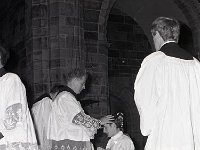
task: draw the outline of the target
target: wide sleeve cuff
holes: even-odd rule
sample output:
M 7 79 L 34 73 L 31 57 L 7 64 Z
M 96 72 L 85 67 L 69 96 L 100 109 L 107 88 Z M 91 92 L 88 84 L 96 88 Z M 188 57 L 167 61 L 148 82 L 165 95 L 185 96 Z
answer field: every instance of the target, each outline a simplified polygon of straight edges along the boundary
M 82 111 L 80 112 L 76 115 L 75 116 L 72 121 L 72 123 L 77 124 L 75 125 L 80 125 L 84 126 L 87 130 L 89 132 L 93 134 L 93 135 L 98 132 L 97 131 L 100 127 L 101 129 L 101 121 L 97 119 L 93 118 L 88 115 L 87 115 Z

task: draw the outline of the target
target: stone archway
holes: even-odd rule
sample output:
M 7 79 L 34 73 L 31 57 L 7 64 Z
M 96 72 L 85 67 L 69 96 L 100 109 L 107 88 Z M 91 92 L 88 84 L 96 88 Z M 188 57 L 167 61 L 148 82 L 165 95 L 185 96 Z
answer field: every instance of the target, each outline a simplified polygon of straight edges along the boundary
M 196 50 L 197 51 L 193 52 L 198 54 L 195 54 L 199 56 L 199 52 L 197 49 L 200 47 L 200 43 L 198 39 L 199 39 L 200 34 L 198 29 L 200 25 L 199 16 L 199 8 L 200 6 L 198 2 L 194 0 L 189 1 L 185 0 L 173 0 L 170 2 L 174 3 L 175 6 L 177 6 L 185 17 L 188 22 L 190 27 L 192 30 L 194 41 L 194 47 Z M 99 17 L 100 31 L 98 31 L 102 33 L 102 32 L 106 33 L 106 28 L 105 28 L 107 24 L 107 19 L 110 11 L 112 7 L 118 0 L 112 0 L 106 1 L 108 0 L 103 0 L 102 3 L 101 11 Z M 136 5 L 138 3 L 137 1 L 139 0 L 135 0 Z M 104 38 L 105 40 L 107 39 L 105 38 Z M 145 0 L 144 2 L 146 2 Z M 137 18 L 136 19 L 137 21 Z
M 132 137 L 134 141 L 135 147 L 138 149 L 142 149 L 143 145 L 143 137 L 141 134 L 139 126 L 139 115 L 136 106 L 134 102 L 134 89 L 133 85 L 134 83 L 135 77 L 142 61 L 151 51 L 150 45 L 148 40 L 143 31 L 136 21 L 127 14 L 119 9 L 114 5 L 109 15 L 107 22 L 107 39 L 111 46 L 108 49 L 108 58 L 109 62 L 108 66 L 109 94 L 109 99 L 110 103 L 111 113 L 115 113 L 121 111 L 124 113 L 124 120 L 125 118 L 124 127 L 125 133 Z
M 200 26 L 199 14 L 198 16 L 199 12 L 200 14 L 199 7 L 200 9 L 200 5 L 197 1 L 191 0 L 192 1 L 182 0 L 174 0 L 174 3 L 178 6 L 185 16 L 189 23 L 190 27 L 192 31 L 194 44 L 194 49 L 195 49 L 193 53 L 198 57 L 199 60 L 200 58 L 200 51 L 198 50 L 200 47 L 200 41 L 198 40 L 200 36 L 200 31 L 198 30 Z
M 200 23 L 198 15 L 199 11 L 199 8 L 200 4 L 193 0 L 192 1 L 182 0 L 173 0 L 174 4 L 174 5 L 178 6 L 183 14 L 186 18 L 192 30 L 193 34 L 194 41 L 194 45 L 195 49 L 198 49 L 200 43 L 198 39 L 199 35 L 199 33 L 198 28 Z M 117 0 L 103 0 L 102 3 L 102 5 L 99 17 L 99 36 L 98 38 L 99 40 L 105 42 L 103 43 L 107 43 L 107 38 L 106 36 L 107 32 L 107 28 L 106 30 L 107 25 L 108 17 L 112 8 L 114 4 Z M 112 98 L 116 100 L 116 103 L 127 103 L 123 106 L 130 110 L 125 111 L 127 112 L 125 113 L 130 116 L 128 116 L 129 120 L 130 118 L 129 123 L 134 122 L 134 119 L 131 118 L 132 116 L 135 112 L 135 110 L 131 108 L 135 107 L 133 102 L 130 101 L 123 97 L 123 95 L 112 95 L 110 92 L 110 98 Z M 133 89 L 129 90 L 127 88 L 123 87 L 124 88 L 119 88 L 119 93 L 127 94 L 127 92 L 130 96 L 132 92 L 132 100 L 133 98 Z M 200 53 L 196 50 L 194 53 L 199 56 Z M 132 131 L 132 125 L 128 130 Z M 109 44 L 107 44 L 108 46 L 109 48 Z M 112 113 L 112 109 L 111 107 L 111 111 Z M 130 88 L 132 87 L 127 87 Z
M 198 39 L 200 32 L 198 29 L 200 25 L 199 16 L 198 17 L 200 4 L 193 0 L 189 1 L 185 0 L 173 0 L 174 4 L 177 5 L 185 16 L 191 27 L 193 33 L 194 42 L 194 46 L 196 49 L 200 47 L 200 43 Z M 106 29 L 108 17 L 112 7 L 117 0 L 103 0 L 102 3 L 100 12 L 99 17 L 99 35 L 98 40 L 103 41 L 105 44 L 107 41 L 106 35 L 107 31 Z M 199 53 L 197 50 L 198 55 L 199 57 Z

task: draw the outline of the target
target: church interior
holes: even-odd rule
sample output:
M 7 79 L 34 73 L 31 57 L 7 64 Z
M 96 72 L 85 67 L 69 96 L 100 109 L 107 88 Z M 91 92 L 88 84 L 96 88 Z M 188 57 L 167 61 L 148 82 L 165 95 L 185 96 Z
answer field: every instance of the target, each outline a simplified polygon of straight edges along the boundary
M 159 16 L 173 17 L 177 19 L 181 22 L 181 32 L 179 44 L 191 53 L 198 59 L 200 58 L 200 15 L 200 0 L 92 0 L 0 0 L 0 40 L 10 52 L 10 59 L 6 65 L 6 69 L 19 75 L 25 85 L 26 89 L 28 102 L 30 108 L 37 98 L 45 92 L 49 92 L 53 85 L 64 83 L 64 76 L 71 68 L 81 67 L 85 68 L 89 74 L 86 88 L 80 96 L 80 100 L 86 112 L 92 116 L 98 118 L 104 115 L 116 112 L 124 112 L 124 118 L 125 132 L 131 137 L 135 144 L 137 150 L 142 150 L 145 144 L 146 138 L 141 135 L 139 123 L 139 115 L 134 100 L 134 81 L 143 59 L 149 54 L 155 52 L 150 30 L 152 21 Z M 99 135 L 97 143 L 102 142 Z

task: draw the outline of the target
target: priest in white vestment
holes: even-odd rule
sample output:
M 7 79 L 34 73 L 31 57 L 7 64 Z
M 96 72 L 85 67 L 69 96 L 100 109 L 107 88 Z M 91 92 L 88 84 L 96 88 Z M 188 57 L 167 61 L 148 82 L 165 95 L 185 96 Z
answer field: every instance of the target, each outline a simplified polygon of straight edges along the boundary
M 52 146 L 51 150 L 65 149 L 70 150 L 93 150 L 93 146 L 89 139 L 94 139 L 94 135 L 101 126 L 112 121 L 114 116 L 108 115 L 99 119 L 96 119 L 86 114 L 85 113 L 80 103 L 77 99 L 77 95 L 81 93 L 81 91 L 85 89 L 85 85 L 87 77 L 87 73 L 84 69 L 76 68 L 67 73 L 66 85 L 63 91 L 59 91 L 59 92 L 55 99 L 52 103 L 52 109 L 49 115 L 48 125 L 47 130 L 47 139 L 52 140 Z
M 47 129 L 49 117 L 49 115 L 51 111 L 52 107 L 52 103 L 59 92 L 65 86 L 61 85 L 54 85 L 49 94 L 47 93 L 44 94 L 39 97 L 37 102 L 33 104 L 31 111 L 32 111 L 33 120 L 35 127 L 38 143 L 40 150 L 49 150 L 51 146 L 51 141 L 47 139 Z
M 4 68 L 3 68 L 8 58 L 8 53 L 1 45 L 0 48 L 0 136 L 0 150 L 38 150 L 35 132 L 30 114 L 29 108 L 28 107 L 26 94 L 26 90 L 23 84 L 18 75 L 17 75 L 13 73 L 7 73 Z
M 190 54 L 177 45 L 178 42 L 180 26 L 178 22 L 174 19 L 163 17 L 159 17 L 153 22 L 151 31 L 152 33 L 156 51 L 145 58 L 142 63 L 134 84 L 135 93 L 134 97 L 140 116 L 140 127 L 143 135 L 148 137 L 145 147 L 145 150 L 200 150 L 200 65 L 199 61 Z

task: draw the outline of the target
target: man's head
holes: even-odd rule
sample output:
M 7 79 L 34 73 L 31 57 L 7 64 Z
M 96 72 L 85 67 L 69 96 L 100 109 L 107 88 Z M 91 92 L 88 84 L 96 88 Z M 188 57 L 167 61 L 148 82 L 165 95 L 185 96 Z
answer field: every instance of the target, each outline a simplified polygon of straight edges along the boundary
M 104 125 L 104 133 L 106 133 L 108 137 L 111 137 L 115 135 L 120 131 L 123 131 L 123 113 L 117 113 L 113 115 L 114 117 L 113 123 L 108 123 Z
M 177 44 L 178 42 L 180 31 L 180 27 L 179 22 L 175 19 L 164 17 L 158 17 L 158 18 L 154 20 L 152 24 L 151 31 L 153 38 L 156 50 L 159 50 L 164 42 L 171 41 L 175 41 Z
M 9 53 L 4 47 L 0 45 L 0 67 L 6 66 L 4 65 L 6 64 L 8 59 L 9 59 Z
M 78 68 L 71 70 L 67 75 L 67 86 L 71 88 L 76 94 L 80 94 L 80 93 L 84 88 L 85 90 L 85 85 L 87 77 L 87 73 L 86 70 L 80 69 L 79 68 L 77 69 Z

